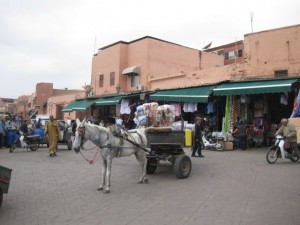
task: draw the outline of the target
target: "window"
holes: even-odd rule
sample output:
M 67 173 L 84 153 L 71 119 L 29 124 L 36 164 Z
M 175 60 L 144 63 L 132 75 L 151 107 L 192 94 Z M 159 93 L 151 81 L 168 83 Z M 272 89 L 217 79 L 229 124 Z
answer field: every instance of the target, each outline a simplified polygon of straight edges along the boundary
M 229 55 L 229 59 L 235 58 L 236 56 L 236 52 L 235 51 L 231 51 L 227 54 Z
M 115 72 L 111 72 L 110 75 L 110 84 L 111 86 L 115 84 Z
M 227 52 L 224 53 L 225 60 L 229 59 L 229 53 Z
M 224 53 L 225 56 L 225 60 L 232 59 L 238 57 L 242 57 L 243 55 L 243 50 L 241 49 L 239 50 L 227 52 Z
M 243 50 L 241 49 L 239 50 L 238 51 L 238 57 L 242 57 L 243 55 Z
M 139 76 L 132 75 L 131 78 L 131 87 L 136 87 L 139 83 Z
M 104 85 L 104 76 L 105 75 L 101 74 L 99 76 L 99 87 L 103 87 Z
M 288 70 L 277 70 L 275 71 L 274 72 L 274 76 L 277 77 L 287 77 L 288 75 Z

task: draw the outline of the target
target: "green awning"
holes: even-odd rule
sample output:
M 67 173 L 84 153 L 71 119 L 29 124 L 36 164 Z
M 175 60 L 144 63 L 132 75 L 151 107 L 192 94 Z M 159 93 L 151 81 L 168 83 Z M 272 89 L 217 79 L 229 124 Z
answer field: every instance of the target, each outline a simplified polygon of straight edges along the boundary
M 75 107 L 78 103 L 79 102 L 75 100 L 70 103 L 68 104 L 70 105 L 68 105 L 61 110 L 63 112 L 72 112 L 72 107 L 74 106 Z
M 111 97 L 102 97 L 96 100 L 95 103 L 96 106 L 113 105 L 119 104 L 122 98 L 124 98 L 124 96 L 115 96 Z
M 217 96 L 232 95 L 254 94 L 265 93 L 290 92 L 292 84 L 296 82 L 298 79 L 282 79 L 278 80 L 274 80 L 254 81 L 234 82 L 228 83 L 223 84 L 213 89 L 213 95 Z
M 84 111 L 93 104 L 95 103 L 95 99 L 84 99 L 80 100 L 76 100 L 72 102 L 63 109 L 62 108 L 62 112 L 66 112 L 79 111 Z
M 166 90 L 162 90 L 150 95 L 150 100 L 166 101 L 179 102 L 208 102 L 208 98 L 212 91 L 215 86 L 197 86 L 199 87 L 184 88 L 180 89 Z

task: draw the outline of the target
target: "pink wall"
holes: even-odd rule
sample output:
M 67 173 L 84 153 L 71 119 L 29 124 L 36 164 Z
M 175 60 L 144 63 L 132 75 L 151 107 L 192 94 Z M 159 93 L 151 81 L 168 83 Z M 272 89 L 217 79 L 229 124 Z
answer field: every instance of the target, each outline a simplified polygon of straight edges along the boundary
M 75 93 L 74 93 L 56 96 L 55 96 L 48 98 L 47 107 L 47 113 L 45 114 L 52 115 L 56 118 L 58 118 L 62 117 L 62 119 L 76 119 L 78 113 L 74 112 L 58 114 L 58 113 L 62 113 L 57 110 L 59 108 L 61 109 L 65 107 L 70 103 L 76 99 L 80 99 L 85 98 L 85 91 L 79 91 Z
M 156 88 L 152 84 L 153 80 L 169 78 L 169 76 L 174 77 L 180 76 L 184 73 L 191 71 L 223 65 L 223 57 L 210 53 L 205 53 L 195 49 L 189 48 L 154 38 L 146 37 L 128 43 L 120 42 L 104 48 L 97 53 L 93 59 L 91 81 L 95 95 L 107 95 L 116 93 L 116 85 L 120 85 L 121 91 L 130 92 L 136 91 L 136 88 L 131 88 L 130 81 L 130 76 L 122 75 L 122 71 L 126 68 L 136 66 L 140 66 L 140 84 L 144 86 L 146 90 L 153 90 Z M 115 85 L 110 86 L 109 72 L 115 72 Z M 99 88 L 99 74 L 104 74 L 104 88 Z M 165 87 L 166 89 L 172 86 L 167 83 Z

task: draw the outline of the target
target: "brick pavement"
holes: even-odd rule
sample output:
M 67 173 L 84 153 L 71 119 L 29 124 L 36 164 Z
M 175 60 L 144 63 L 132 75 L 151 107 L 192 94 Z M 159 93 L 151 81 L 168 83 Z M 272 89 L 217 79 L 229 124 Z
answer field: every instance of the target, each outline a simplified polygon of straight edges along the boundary
M 112 191 L 109 195 L 96 191 L 100 181 L 101 163 L 99 157 L 94 165 L 90 165 L 72 151 L 68 151 L 65 146 L 60 146 L 57 157 L 49 158 L 46 148 L 41 148 L 34 152 L 18 149 L 11 153 L 6 149 L 0 149 L 0 164 L 13 169 L 9 193 L 4 195 L 4 199 L 0 214 L 0 225 L 71 225 L 133 225 L 138 224 L 206 225 L 258 225 L 275 224 L 296 225 L 300 224 L 300 163 L 291 163 L 290 161 L 278 159 L 277 164 L 269 165 L 265 159 L 266 149 L 256 149 L 245 151 L 232 151 L 228 152 L 204 151 L 205 158 L 192 158 L 193 168 L 189 178 L 181 180 L 176 178 L 173 174 L 172 168 L 167 164 L 163 164 L 154 175 L 149 175 L 149 184 L 137 184 L 140 170 L 135 157 L 120 158 L 113 161 L 112 181 Z

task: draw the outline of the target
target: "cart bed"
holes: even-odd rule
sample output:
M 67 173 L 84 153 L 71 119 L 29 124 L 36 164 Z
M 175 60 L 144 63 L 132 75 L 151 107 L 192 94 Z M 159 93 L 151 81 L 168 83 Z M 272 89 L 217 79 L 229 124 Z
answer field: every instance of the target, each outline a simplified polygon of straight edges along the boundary
M 11 174 L 12 170 L 3 166 L 0 166 L 0 186 L 1 188 L 3 193 L 8 193 L 9 186 Z

